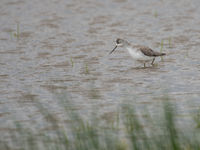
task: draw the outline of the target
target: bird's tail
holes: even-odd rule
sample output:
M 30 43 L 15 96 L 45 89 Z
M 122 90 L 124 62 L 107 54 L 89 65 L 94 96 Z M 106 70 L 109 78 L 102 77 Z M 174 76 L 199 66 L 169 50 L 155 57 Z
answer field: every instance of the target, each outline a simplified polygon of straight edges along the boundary
M 160 53 L 161 55 L 159 56 L 163 56 L 167 54 L 165 53 Z
M 157 52 L 156 51 L 155 56 L 163 56 L 167 54 L 165 53 L 163 53 Z

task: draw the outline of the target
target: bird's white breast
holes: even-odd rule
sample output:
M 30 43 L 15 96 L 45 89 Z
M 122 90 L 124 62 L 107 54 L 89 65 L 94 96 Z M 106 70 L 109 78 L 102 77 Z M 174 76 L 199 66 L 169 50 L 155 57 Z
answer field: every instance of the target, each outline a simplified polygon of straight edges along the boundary
M 149 57 L 144 55 L 141 51 L 136 49 L 137 48 L 127 47 L 127 49 L 129 53 L 132 57 L 134 59 L 138 61 L 146 61 L 144 62 L 149 61 L 153 59 Z
M 130 55 L 135 59 L 140 59 L 144 57 L 144 56 L 141 52 L 136 49 L 129 47 L 127 49 Z

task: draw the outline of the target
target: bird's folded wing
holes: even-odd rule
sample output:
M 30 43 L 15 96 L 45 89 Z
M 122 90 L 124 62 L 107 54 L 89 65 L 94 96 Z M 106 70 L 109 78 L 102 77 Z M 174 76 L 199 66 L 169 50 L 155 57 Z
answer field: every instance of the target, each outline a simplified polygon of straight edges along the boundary
M 144 55 L 152 57 L 161 56 L 162 54 L 163 53 L 156 52 L 151 49 L 152 48 L 144 47 L 140 47 L 139 49 Z

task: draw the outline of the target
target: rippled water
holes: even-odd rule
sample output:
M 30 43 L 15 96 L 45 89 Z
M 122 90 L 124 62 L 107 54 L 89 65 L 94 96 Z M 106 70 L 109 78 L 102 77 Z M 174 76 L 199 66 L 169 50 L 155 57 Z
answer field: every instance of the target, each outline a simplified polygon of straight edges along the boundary
M 1 0 L 0 5 L 0 98 L 0 128 L 4 129 L 14 120 L 38 126 L 43 125 L 43 119 L 33 102 L 38 101 L 46 106 L 63 121 L 64 115 L 58 104 L 58 99 L 57 95 L 64 95 L 78 106 L 78 109 L 86 113 L 98 106 L 103 117 L 111 118 L 112 114 L 120 103 L 127 100 L 140 109 L 140 106 L 147 106 L 153 108 L 159 106 L 162 97 L 168 95 L 178 107 L 183 115 L 196 110 L 200 105 L 200 34 L 200 1 L 196 0 L 170 0 L 166 1 L 162 0 L 96 0 L 35 0 L 31 1 L 25 0 Z M 156 59 L 156 65 L 145 69 L 141 68 L 142 64 L 135 63 L 125 50 L 121 49 L 117 49 L 112 55 L 108 55 L 115 45 L 115 39 L 120 37 L 126 39 L 133 44 L 146 45 L 157 51 L 161 50 L 161 41 L 163 41 L 163 52 L 167 53 L 166 57 Z

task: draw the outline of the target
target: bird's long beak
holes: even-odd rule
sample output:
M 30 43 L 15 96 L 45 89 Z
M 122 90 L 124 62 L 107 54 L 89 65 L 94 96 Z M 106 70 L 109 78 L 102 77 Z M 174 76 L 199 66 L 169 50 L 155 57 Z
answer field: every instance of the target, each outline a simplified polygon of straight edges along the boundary
M 115 51 L 115 50 L 117 47 L 117 45 L 116 45 L 113 50 L 108 54 L 110 54 Z

